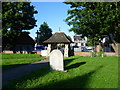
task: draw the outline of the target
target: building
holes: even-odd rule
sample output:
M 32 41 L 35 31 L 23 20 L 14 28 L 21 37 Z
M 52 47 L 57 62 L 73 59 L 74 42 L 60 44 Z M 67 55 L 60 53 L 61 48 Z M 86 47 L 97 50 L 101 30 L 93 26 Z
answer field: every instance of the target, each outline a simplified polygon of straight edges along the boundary
M 30 52 L 34 50 L 35 42 L 29 35 L 29 32 L 22 32 L 22 33 L 17 39 L 15 49 L 17 51 L 25 51 Z
M 16 40 L 15 44 L 16 44 L 14 48 L 16 52 L 19 52 L 20 50 L 20 53 L 25 53 L 22 51 L 27 51 L 27 53 L 28 53 L 34 50 L 35 42 L 29 35 L 29 32 L 22 32 L 18 38 Z M 9 49 L 11 48 L 7 47 L 3 50 L 11 50 Z
M 63 51 L 64 57 L 68 57 L 69 55 L 69 49 L 70 51 L 69 46 L 71 42 L 72 44 L 72 42 L 67 36 L 64 32 L 57 32 L 51 36 L 48 40 L 47 40 L 43 42 L 48 44 L 47 53 L 49 54 L 47 54 L 49 57 L 50 52 L 55 49 L 60 49 L 59 46 L 59 45 L 63 45 L 64 43 L 64 45 L 63 49 L 64 47 Z
M 82 49 L 86 47 L 87 39 L 86 37 L 82 37 L 78 35 L 74 35 L 76 36 L 73 36 L 73 41 L 74 43 L 70 45 L 73 46 L 74 46 L 74 51 L 80 51 L 84 50 Z
M 79 36 L 76 35 L 72 38 L 74 38 L 74 42 L 75 46 L 84 47 L 86 46 L 86 42 L 87 42 L 85 39 L 85 37 L 81 38 L 83 37 Z

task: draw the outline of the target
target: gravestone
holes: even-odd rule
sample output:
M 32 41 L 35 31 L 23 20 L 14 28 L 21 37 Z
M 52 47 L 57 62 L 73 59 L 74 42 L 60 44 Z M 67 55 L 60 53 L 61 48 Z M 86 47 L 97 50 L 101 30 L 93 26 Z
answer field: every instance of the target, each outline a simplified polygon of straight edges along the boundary
M 50 66 L 52 70 L 64 71 L 64 66 L 63 59 L 63 55 L 61 51 L 56 49 L 54 50 L 50 53 Z

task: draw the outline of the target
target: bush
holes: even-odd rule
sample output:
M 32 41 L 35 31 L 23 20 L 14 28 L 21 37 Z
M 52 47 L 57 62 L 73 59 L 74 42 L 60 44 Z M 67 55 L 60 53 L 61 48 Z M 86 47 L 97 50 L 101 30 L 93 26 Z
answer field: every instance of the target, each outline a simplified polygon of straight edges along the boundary
M 96 55 L 97 57 L 96 52 L 91 52 L 91 57 L 96 57 Z
M 91 52 L 91 57 L 97 57 L 95 56 L 102 57 L 106 56 L 104 52 L 103 53 L 103 49 L 100 49 L 100 52 Z
M 100 52 L 97 53 L 97 56 L 100 57 L 104 57 L 105 56 L 105 52 L 104 54 L 103 49 L 100 49 Z

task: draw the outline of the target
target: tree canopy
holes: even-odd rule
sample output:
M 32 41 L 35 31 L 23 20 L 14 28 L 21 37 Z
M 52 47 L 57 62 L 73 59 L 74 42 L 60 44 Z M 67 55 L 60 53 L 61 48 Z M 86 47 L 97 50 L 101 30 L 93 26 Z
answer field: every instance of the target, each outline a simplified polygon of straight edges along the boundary
M 52 36 L 52 29 L 50 28 L 49 27 L 47 23 L 48 22 L 43 22 L 43 24 L 41 24 L 38 32 L 36 33 L 38 34 L 37 41 L 38 44 L 43 44 L 44 41 L 48 39 Z
M 36 22 L 38 20 L 35 20 L 34 15 L 35 14 L 39 13 L 35 10 L 33 5 L 30 5 L 30 2 L 3 2 L 2 5 L 2 37 L 6 40 L 7 38 L 7 43 L 12 46 L 16 45 L 15 44 L 15 41 L 18 36 L 19 36 L 23 29 L 24 30 L 29 30 L 35 27 L 36 25 L 37 27 Z M 4 41 L 3 42 L 4 44 Z
M 66 18 L 65 22 L 66 21 L 68 25 L 72 26 L 73 27 L 69 30 L 75 32 L 77 34 L 82 34 L 83 36 L 87 36 L 89 40 L 92 40 L 92 42 L 91 42 L 94 46 L 94 44 L 98 44 L 99 39 L 104 37 L 104 35 L 112 36 L 113 37 L 112 39 L 116 42 L 120 42 L 120 40 L 117 38 L 120 38 L 120 28 L 119 30 L 120 24 L 120 19 L 119 21 L 120 15 L 120 2 L 66 2 L 64 3 L 69 4 L 71 9 L 69 10 L 68 11 L 68 15 L 70 15 Z
M 2 5 L 2 9 L 3 7 L 2 12 L 2 23 L 3 21 L 2 25 L 3 31 L 3 35 L 6 34 L 7 34 L 6 31 L 15 30 L 13 31 L 18 32 L 24 30 L 29 30 L 35 27 L 36 25 L 36 21 L 34 17 L 34 13 L 35 14 L 38 12 L 34 10 L 34 6 L 32 6 L 31 7 L 30 2 L 3 2 Z

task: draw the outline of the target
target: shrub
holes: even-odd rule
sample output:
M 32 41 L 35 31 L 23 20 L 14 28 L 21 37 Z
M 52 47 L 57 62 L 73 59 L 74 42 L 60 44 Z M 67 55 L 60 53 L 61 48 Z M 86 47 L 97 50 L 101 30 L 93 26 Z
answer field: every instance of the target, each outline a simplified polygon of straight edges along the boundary
M 97 57 L 96 52 L 91 52 L 91 57 L 96 57 L 96 55 Z
M 103 53 L 103 49 L 100 49 L 100 53 L 99 51 L 97 54 L 98 57 L 102 57 L 106 56 L 104 52 Z

